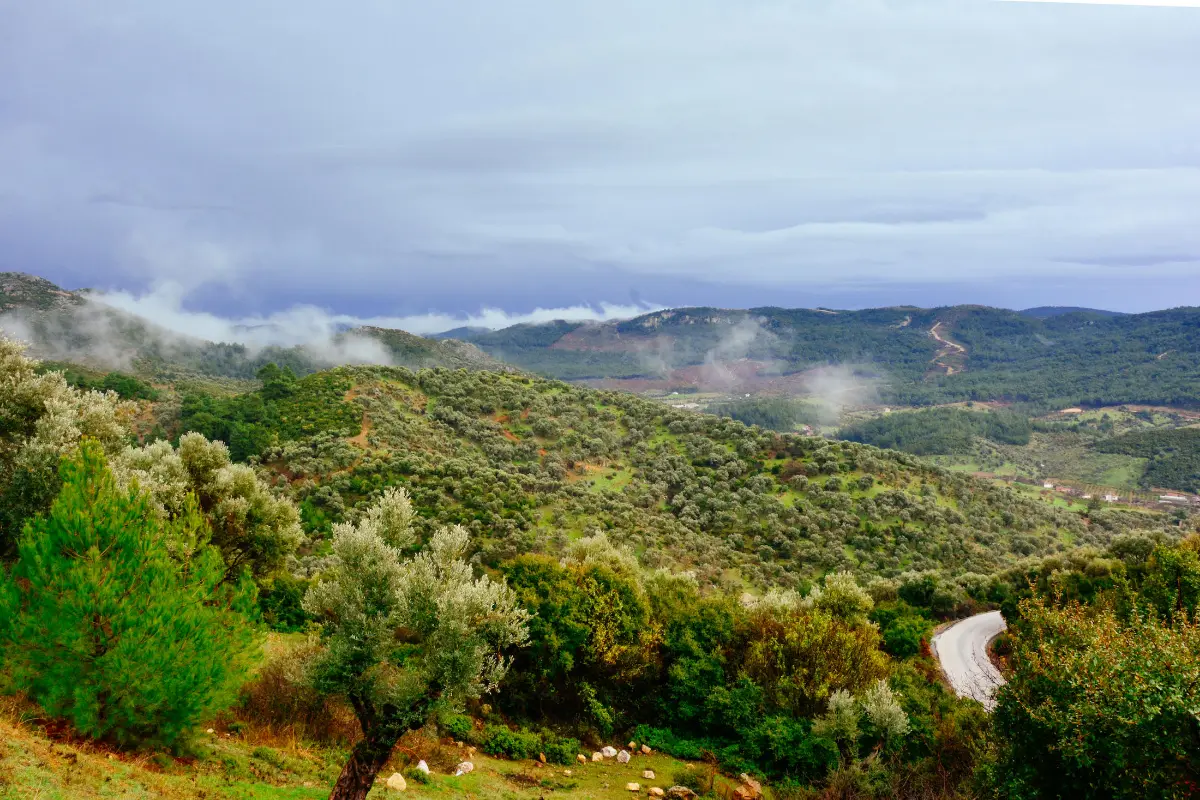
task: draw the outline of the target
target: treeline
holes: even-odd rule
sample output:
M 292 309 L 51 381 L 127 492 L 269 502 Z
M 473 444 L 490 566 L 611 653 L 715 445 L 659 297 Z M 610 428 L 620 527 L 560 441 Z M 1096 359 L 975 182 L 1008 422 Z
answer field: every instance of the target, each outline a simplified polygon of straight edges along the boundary
M 839 431 L 838 438 L 868 444 L 882 448 L 899 450 L 917 455 L 935 455 L 968 454 L 975 452 L 975 437 L 982 437 L 1000 443 L 1020 445 L 1029 444 L 1032 427 L 1029 417 L 1003 410 L 981 412 L 950 408 L 939 408 L 887 414 L 877 418 L 843 428 Z
M 1120 454 L 1149 459 L 1140 483 L 1145 488 L 1161 487 L 1196 493 L 1200 493 L 1200 428 L 1178 428 L 1135 432 L 1095 443 L 1091 446 L 1099 452 Z

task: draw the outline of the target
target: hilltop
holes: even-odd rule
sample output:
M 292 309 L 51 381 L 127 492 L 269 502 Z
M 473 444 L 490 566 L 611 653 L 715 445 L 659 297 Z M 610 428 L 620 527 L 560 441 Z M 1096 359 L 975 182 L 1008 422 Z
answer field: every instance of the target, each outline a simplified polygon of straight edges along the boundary
M 0 273 L 0 331 L 30 342 L 32 354 L 55 361 L 78 363 L 100 369 L 121 369 L 159 380 L 171 380 L 188 375 L 249 379 L 266 363 L 285 365 L 301 375 L 341 363 L 367 362 L 419 367 L 484 368 L 501 369 L 505 366 L 471 344 L 454 340 L 439 342 L 398 330 L 368 327 L 340 331 L 317 343 L 301 346 L 249 346 L 238 343 L 208 341 L 170 331 L 133 314 L 104 303 L 101 295 L 68 291 L 40 277 L 11 272 Z
M 928 405 L 966 400 L 1015 402 L 1050 410 L 1068 406 L 1136 403 L 1200 407 L 1200 309 L 1186 308 L 1130 315 L 1061 308 L 1020 312 L 979 306 L 956 306 L 928 309 L 907 307 L 855 310 L 757 308 L 746 310 L 707 308 L 669 309 L 618 322 L 525 324 L 487 333 L 465 331 L 460 334 L 493 356 L 547 376 L 636 391 L 728 391 L 782 395 L 819 394 L 830 381 L 823 372 L 832 366 L 843 369 L 836 382 L 859 386 L 861 395 L 893 404 Z

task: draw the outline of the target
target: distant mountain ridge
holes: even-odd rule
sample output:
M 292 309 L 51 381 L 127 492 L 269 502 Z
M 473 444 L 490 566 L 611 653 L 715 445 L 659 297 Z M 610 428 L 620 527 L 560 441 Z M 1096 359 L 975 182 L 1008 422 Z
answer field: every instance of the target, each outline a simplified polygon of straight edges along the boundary
M 471 332 L 469 340 L 497 358 L 543 375 L 612 388 L 671 391 L 728 390 L 781 394 L 812 392 L 814 383 L 828 383 L 828 376 L 813 375 L 812 370 L 838 367 L 852 374 L 838 378 L 874 381 L 873 392 L 886 402 L 920 405 L 968 400 L 992 400 L 1053 406 L 1128 403 L 1200 406 L 1200 308 L 1181 308 L 1133 315 L 1057 306 L 1017 311 L 974 305 L 933 308 L 897 307 L 857 310 L 758 308 L 744 310 L 703 307 L 662 310 L 621 321 L 593 323 L 559 321 L 515 326 L 486 333 Z
M 42 358 L 110 369 L 118 368 L 161 377 L 177 377 L 181 371 L 217 377 L 252 378 L 265 363 L 276 363 L 302 375 L 344 363 L 382 363 L 413 368 L 438 367 L 477 369 L 509 369 L 474 345 L 456 340 L 436 341 L 399 330 L 365 327 L 339 331 L 325 341 L 307 345 L 253 347 L 238 343 L 212 342 L 171 331 L 128 312 L 107 305 L 83 292 L 70 292 L 45 279 L 22 273 L 0 272 L 0 332 L 30 342 L 32 354 Z

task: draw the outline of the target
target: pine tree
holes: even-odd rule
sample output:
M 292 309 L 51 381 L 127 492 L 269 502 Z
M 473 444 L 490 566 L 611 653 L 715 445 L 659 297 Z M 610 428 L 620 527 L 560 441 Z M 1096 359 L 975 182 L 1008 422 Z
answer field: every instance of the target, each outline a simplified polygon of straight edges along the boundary
M 118 489 L 98 444 L 86 441 L 76 456 L 65 460 L 60 469 L 63 487 L 48 516 L 29 521 L 18 544 L 19 559 L 8 577 L 0 576 L 0 647 L 16 689 L 25 691 L 51 715 L 71 722 L 79 733 L 123 745 L 178 745 L 201 719 L 229 700 L 247 665 L 256 637 L 242 613 L 253 607 L 253 588 L 248 580 L 234 587 L 221 583 L 225 572 L 219 551 L 208 543 L 208 528 L 193 499 L 178 519 L 166 522 L 139 488 Z M 168 543 L 188 541 L 186 561 L 172 557 Z

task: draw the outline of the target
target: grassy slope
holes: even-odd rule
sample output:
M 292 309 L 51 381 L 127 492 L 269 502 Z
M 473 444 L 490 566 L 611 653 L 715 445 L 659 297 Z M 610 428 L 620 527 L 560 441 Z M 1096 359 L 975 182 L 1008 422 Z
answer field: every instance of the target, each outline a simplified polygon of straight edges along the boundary
M 10 707 L 0 713 L 0 797 L 4 800 L 96 800 L 116 798 L 162 798 L 166 800 L 314 800 L 327 797 L 346 753 L 260 735 L 228 735 L 222 730 L 201 737 L 196 756 L 184 759 L 113 752 L 91 743 L 51 739 L 35 722 L 24 720 L 6 697 Z M 625 766 L 610 760 L 595 764 L 561 766 L 507 761 L 476 754 L 470 757 L 476 769 L 468 775 L 453 777 L 451 764 L 467 756 L 455 747 L 420 739 L 412 753 L 429 759 L 435 773 L 427 786 L 408 780 L 407 798 L 506 798 L 530 800 L 551 793 L 566 800 L 584 800 L 636 796 L 624 789 L 626 782 L 641 783 L 643 797 L 648 786 L 670 787 L 672 775 L 685 770 L 703 771 L 704 764 L 688 764 L 661 754 L 637 755 Z M 410 756 L 398 750 L 392 761 L 382 772 L 371 797 L 396 796 L 384 787 L 387 776 L 403 768 Z M 641 777 L 645 768 L 656 771 L 655 781 Z

